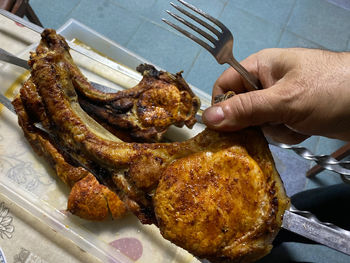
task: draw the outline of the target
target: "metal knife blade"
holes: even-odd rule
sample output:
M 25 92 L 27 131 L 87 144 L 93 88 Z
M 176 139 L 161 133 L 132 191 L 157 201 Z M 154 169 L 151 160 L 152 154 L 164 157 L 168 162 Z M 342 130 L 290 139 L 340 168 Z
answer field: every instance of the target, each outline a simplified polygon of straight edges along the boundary
M 21 59 L 0 48 L 0 60 L 6 62 L 19 66 L 26 69 L 30 69 L 29 65 L 28 65 L 27 61 Z
M 0 48 L 0 60 L 26 69 L 30 69 L 30 68 L 27 61 L 19 58 L 10 53 L 5 50 Z M 95 82 L 91 82 L 90 80 L 91 85 L 95 88 L 101 91 L 108 93 L 115 93 L 117 90 L 103 85 Z
M 291 208 L 290 211 L 286 210 L 284 214 L 283 219 L 282 227 L 292 232 L 300 235 L 316 242 L 329 247 L 336 250 L 344 253 L 350 256 L 350 231 L 340 228 L 330 223 L 325 223 L 321 222 L 311 213 L 307 211 L 301 211 Z
M 12 112 L 16 114 L 16 113 L 12 104 L 10 100 L 2 94 L 0 92 L 0 103 L 2 104 L 8 109 Z

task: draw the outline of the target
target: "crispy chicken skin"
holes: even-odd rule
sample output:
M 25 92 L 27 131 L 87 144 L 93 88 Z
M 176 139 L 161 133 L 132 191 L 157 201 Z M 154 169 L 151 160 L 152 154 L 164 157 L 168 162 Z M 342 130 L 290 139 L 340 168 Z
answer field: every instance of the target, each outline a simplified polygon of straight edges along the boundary
M 46 158 L 53 167 L 58 177 L 66 184 L 72 188 L 69 198 L 67 210 L 83 218 L 98 221 L 111 217 L 117 219 L 126 214 L 126 206 L 115 193 L 105 186 L 101 185 L 92 174 L 83 168 L 72 164 L 69 156 L 65 156 L 56 148 L 59 148 L 48 134 L 34 126 L 33 121 L 27 114 L 20 97 L 24 98 L 24 95 L 20 96 L 17 96 L 13 102 L 14 107 L 18 116 L 19 123 L 27 140 L 38 155 Z M 36 108 L 34 107 L 29 110 L 31 113 Z M 26 82 L 23 87 L 28 87 Z M 39 117 L 33 115 L 35 119 Z M 27 106 L 30 108 L 33 104 Z M 39 110 L 35 113 L 41 113 Z M 31 94 L 29 92 L 25 94 Z
M 30 79 L 24 84 L 20 94 L 13 103 L 17 111 L 19 122 L 26 137 L 39 154 L 46 156 L 56 169 L 57 174 L 73 188 L 68 200 L 68 209 L 73 213 L 86 219 L 101 220 L 111 215 L 115 218 L 123 216 L 127 210 L 135 214 L 142 223 L 157 225 L 164 237 L 198 257 L 208 259 L 214 262 L 252 262 L 266 255 L 272 248 L 272 242 L 280 228 L 284 211 L 289 205 L 289 201 L 277 172 L 265 138 L 258 128 L 251 128 L 231 133 L 221 133 L 207 129 L 187 141 L 168 143 L 156 143 L 124 142 L 108 131 L 85 112 L 79 104 L 80 97 L 93 97 L 95 102 L 100 95 L 102 101 L 115 99 L 116 94 L 106 94 L 106 98 L 91 87 L 74 64 L 69 54 L 69 48 L 64 39 L 56 34 L 54 30 L 47 29 L 42 32 L 42 40 L 35 53 L 31 54 L 30 65 L 32 69 Z M 142 101 L 152 104 L 153 98 L 147 91 L 152 89 L 161 97 L 163 93 L 157 88 L 148 88 Z M 35 126 L 38 121 L 51 133 L 46 133 Z M 151 85 L 157 86 L 162 77 L 158 77 Z M 185 88 L 190 97 L 185 96 L 193 102 L 193 94 Z M 168 82 L 184 80 L 176 78 Z M 101 122 L 108 124 L 108 119 Z M 149 66 L 146 70 L 153 71 Z M 165 85 L 165 91 L 170 86 Z
M 190 128 L 196 123 L 195 115 L 200 107 L 200 100 L 192 91 L 182 77 L 180 72 L 176 74 L 171 74 L 167 72 L 157 70 L 151 65 L 143 64 L 136 69 L 143 75 L 143 79 L 135 87 L 113 93 L 106 93 L 94 88 L 83 75 L 77 66 L 75 65 L 69 52 L 69 48 L 64 39 L 53 32 L 46 31 L 42 36 L 42 44 L 40 44 L 29 63 L 33 63 L 43 56 L 47 57 L 48 63 L 55 63 L 55 59 L 59 59 L 63 69 L 62 76 L 64 74 L 79 95 L 79 102 L 83 109 L 99 122 L 104 124 L 107 129 L 112 132 L 117 129 L 119 135 L 123 136 L 122 132 L 126 133 L 134 140 L 152 142 L 160 141 L 170 125 L 175 125 L 181 127 L 185 125 Z
M 108 94 L 108 98 L 103 98 L 103 96 L 94 96 L 90 94 L 91 87 L 87 85 L 80 85 L 79 92 L 79 100 L 80 104 L 84 110 L 98 121 L 102 121 L 106 124 L 121 131 L 128 131 L 133 141 L 152 142 L 160 141 L 171 124 L 180 127 L 184 125 L 190 128 L 196 123 L 195 115 L 199 108 L 200 102 L 182 77 L 180 72 L 176 74 L 156 70 L 152 65 L 142 64 L 136 69 L 144 76 L 138 85 L 130 89 Z
M 259 132 L 252 130 L 245 130 L 246 137 L 242 136 L 229 147 L 218 147 L 218 149 L 208 149 L 203 151 L 175 161 L 169 165 L 163 174 L 154 196 L 154 204 L 158 225 L 163 236 L 201 258 L 207 258 L 215 262 L 251 262 L 260 258 L 269 252 L 272 247 L 272 242 L 282 221 L 282 214 L 288 203 L 282 184 L 274 167 L 272 157 L 267 150 L 267 146 Z

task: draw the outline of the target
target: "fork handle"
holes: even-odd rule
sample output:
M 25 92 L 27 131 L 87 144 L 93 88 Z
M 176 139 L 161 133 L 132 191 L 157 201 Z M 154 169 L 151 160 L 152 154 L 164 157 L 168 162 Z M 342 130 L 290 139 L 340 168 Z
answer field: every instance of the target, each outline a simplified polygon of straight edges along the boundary
M 247 71 L 239 62 L 232 57 L 231 59 L 226 62 L 231 66 L 246 80 L 250 86 L 251 89 L 254 90 L 258 90 L 263 89 L 263 88 L 258 78 L 257 78 L 252 74 Z

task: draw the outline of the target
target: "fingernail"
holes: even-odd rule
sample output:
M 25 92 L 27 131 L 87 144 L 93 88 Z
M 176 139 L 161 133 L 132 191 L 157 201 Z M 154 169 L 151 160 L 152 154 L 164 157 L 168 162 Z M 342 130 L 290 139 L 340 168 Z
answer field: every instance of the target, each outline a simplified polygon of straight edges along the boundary
M 204 111 L 203 116 L 206 121 L 207 122 L 211 124 L 216 125 L 223 121 L 224 119 L 224 113 L 221 107 L 215 106 L 209 108 Z

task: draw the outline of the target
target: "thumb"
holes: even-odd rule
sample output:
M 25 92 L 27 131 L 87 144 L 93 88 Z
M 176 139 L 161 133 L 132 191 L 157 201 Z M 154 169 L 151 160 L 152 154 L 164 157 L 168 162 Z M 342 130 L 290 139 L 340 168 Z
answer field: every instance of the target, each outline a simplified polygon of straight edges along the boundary
M 239 94 L 232 97 L 227 100 L 214 105 L 203 112 L 203 120 L 206 125 L 212 129 L 228 131 L 238 130 L 250 126 L 261 125 L 267 123 L 283 123 L 283 117 L 287 107 L 282 101 L 282 98 L 275 92 L 276 88 L 272 87 L 267 89 L 242 93 Z

